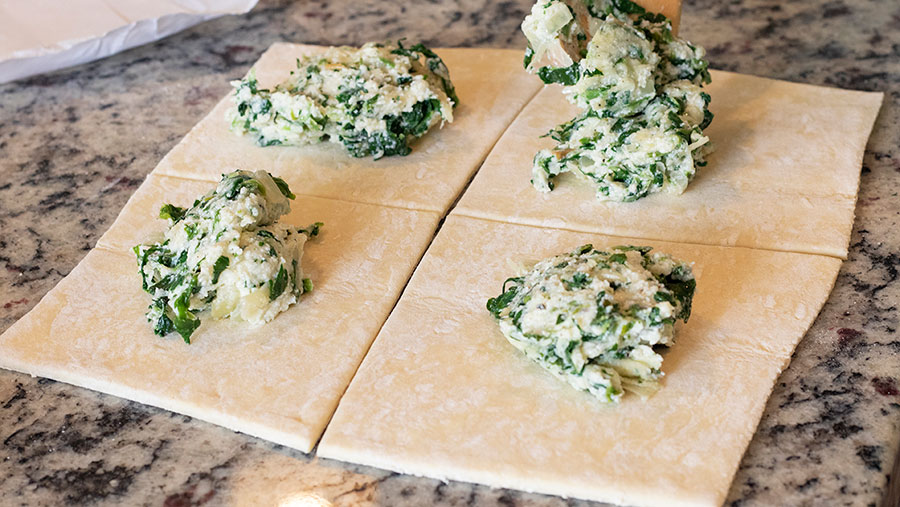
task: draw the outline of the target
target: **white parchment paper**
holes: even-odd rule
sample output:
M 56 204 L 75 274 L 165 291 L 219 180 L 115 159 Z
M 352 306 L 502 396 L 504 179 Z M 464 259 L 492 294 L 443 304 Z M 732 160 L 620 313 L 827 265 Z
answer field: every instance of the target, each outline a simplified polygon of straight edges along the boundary
M 133 47 L 160 39 L 201 22 L 224 15 L 246 13 L 256 4 L 258 0 L 0 0 L 0 83 L 6 82 L 102 58 Z

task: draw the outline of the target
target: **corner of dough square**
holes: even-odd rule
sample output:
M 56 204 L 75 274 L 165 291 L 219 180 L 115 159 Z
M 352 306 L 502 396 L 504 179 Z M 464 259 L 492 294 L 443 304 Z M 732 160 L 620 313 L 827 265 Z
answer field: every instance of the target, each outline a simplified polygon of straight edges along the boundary
M 419 258 L 433 236 L 439 217 L 436 213 L 416 211 L 298 196 L 284 222 L 304 226 L 316 221 L 324 222 L 320 235 L 306 243 L 302 263 L 304 274 L 313 280 L 314 290 L 269 323 L 256 327 L 228 320 L 216 321 L 201 314 L 202 323 L 187 346 L 176 333 L 163 338 L 154 335 L 144 315 L 151 298 L 142 290 L 132 246 L 162 233 L 167 221 L 155 219 L 163 201 L 187 206 L 213 184 L 151 175 L 136 193 L 100 244 L 27 315 L 0 337 L 0 366 L 57 380 L 172 410 L 307 452 L 311 451 L 369 346 L 394 305 Z
M 569 173 L 560 176 L 553 192 L 541 194 L 530 185 L 532 158 L 539 149 L 553 147 L 553 141 L 539 136 L 577 115 L 578 109 L 567 103 L 557 87 L 542 90 L 517 118 L 492 151 L 455 210 L 458 214 L 526 224 L 569 228 L 607 234 L 694 243 L 794 251 L 846 258 L 863 155 L 883 94 L 823 88 L 713 70 L 712 83 L 707 88 L 715 118 L 706 131 L 716 149 L 682 195 L 655 194 L 628 204 L 596 200 L 594 185 Z
M 420 475 L 607 502 L 646 505 L 721 505 L 777 378 L 829 294 L 841 262 L 829 257 L 728 247 L 687 245 L 506 224 L 450 215 L 431 246 L 340 403 L 317 451 L 321 456 Z M 618 406 L 608 406 L 552 376 L 509 344 L 484 306 L 487 299 L 499 295 L 504 279 L 514 275 L 507 261 L 535 261 L 588 243 L 598 247 L 626 244 L 648 245 L 694 264 L 697 286 L 691 317 L 676 336 L 676 344 L 664 353 L 662 389 L 646 401 L 628 393 Z
M 196 179 L 217 180 L 220 174 L 236 169 L 267 170 L 291 181 L 290 174 L 304 185 L 294 189 L 294 193 L 406 208 L 442 212 L 446 211 L 484 159 L 496 141 L 524 106 L 542 86 L 539 79 L 525 72 L 521 65 L 522 51 L 498 49 L 437 48 L 436 52 L 445 61 L 461 102 L 454 110 L 454 121 L 433 129 L 412 143 L 412 153 L 407 156 L 391 156 L 377 160 L 351 157 L 340 145 L 329 142 L 299 147 L 285 146 L 258 147 L 250 137 L 231 132 L 224 115 L 231 104 L 230 93 L 173 148 L 156 170 L 164 174 Z M 254 66 L 261 87 L 272 87 L 287 78 L 299 57 L 324 51 L 324 47 L 278 43 L 269 48 Z

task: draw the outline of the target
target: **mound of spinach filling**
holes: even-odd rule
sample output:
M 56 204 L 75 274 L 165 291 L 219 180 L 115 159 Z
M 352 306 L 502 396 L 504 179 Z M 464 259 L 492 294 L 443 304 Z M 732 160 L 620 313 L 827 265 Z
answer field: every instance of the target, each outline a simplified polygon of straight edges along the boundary
M 208 311 L 213 318 L 232 318 L 256 324 L 269 321 L 312 289 L 312 282 L 303 276 L 300 264 L 305 239 L 318 235 L 320 222 L 304 229 L 276 222 L 280 217 L 290 212 L 289 200 L 296 198 L 285 181 L 266 172 L 235 171 L 222 177 L 216 188 L 185 208 L 170 204 L 162 206 L 159 217 L 168 220 L 169 226 L 161 242 L 134 246 L 143 289 L 153 297 L 146 316 L 156 334 L 163 337 L 176 331 L 187 344 L 201 322 L 199 314 Z
M 253 69 L 243 80 L 231 82 L 235 89 L 234 106 L 228 113 L 233 130 L 254 136 L 260 146 L 285 145 L 302 145 L 328 141 L 343 145 L 349 154 L 355 157 L 405 156 L 411 152 L 410 143 L 436 125 L 453 121 L 453 108 L 459 103 L 446 66 L 438 55 L 422 44 L 405 47 L 402 40 L 392 45 L 369 43 L 358 49 L 346 47 L 332 48 L 323 54 L 297 59 L 296 68 L 288 79 L 272 89 L 260 88 Z
M 537 3 L 522 25 L 529 42 L 524 65 L 546 82 L 562 84 L 568 99 L 583 110 L 579 116 L 547 133 L 558 143 L 554 148 L 536 153 L 532 170 L 532 183 L 539 191 L 550 192 L 559 174 L 571 172 L 593 183 L 600 200 L 633 201 L 655 192 L 682 193 L 712 149 L 703 131 L 714 118 L 709 109 L 710 96 L 700 88 L 711 81 L 704 49 L 672 35 L 670 20 L 661 15 L 649 13 L 629 0 L 551 0 Z M 537 66 L 548 59 L 551 65 Z
M 524 275 L 507 279 L 499 296 L 487 300 L 487 310 L 498 320 L 501 331 L 510 343 L 540 365 L 577 389 L 586 391 L 604 402 L 617 403 L 625 391 L 631 391 L 646 399 L 658 389 L 663 357 L 654 348 L 674 344 L 675 320 L 688 321 L 696 283 L 690 265 L 661 253 L 651 253 L 651 247 L 619 246 L 600 251 L 589 244 L 570 252 L 540 261 Z

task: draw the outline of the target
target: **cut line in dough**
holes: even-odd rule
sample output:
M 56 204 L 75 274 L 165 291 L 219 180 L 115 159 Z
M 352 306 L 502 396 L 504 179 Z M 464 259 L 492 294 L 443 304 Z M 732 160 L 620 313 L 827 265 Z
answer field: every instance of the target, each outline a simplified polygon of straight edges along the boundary
M 777 377 L 788 363 L 793 350 L 815 318 L 832 287 L 842 261 L 830 257 L 739 248 L 692 245 L 603 236 L 450 216 L 430 247 L 343 398 L 318 447 L 318 455 L 407 473 L 586 499 L 641 505 L 721 505 Z M 504 279 L 512 275 L 506 260 L 535 261 L 587 243 L 599 247 L 620 244 L 648 245 L 679 258 L 693 260 L 698 287 L 690 320 L 679 330 L 675 346 L 664 353 L 662 389 L 645 402 L 627 394 L 619 406 L 610 407 L 560 381 L 524 357 L 506 341 L 484 306 L 487 298 L 498 295 Z

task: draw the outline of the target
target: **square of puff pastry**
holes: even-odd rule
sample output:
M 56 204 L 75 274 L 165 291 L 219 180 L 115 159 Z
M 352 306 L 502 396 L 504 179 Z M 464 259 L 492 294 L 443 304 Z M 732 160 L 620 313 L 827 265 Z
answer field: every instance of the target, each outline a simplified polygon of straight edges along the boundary
M 442 227 L 350 385 L 318 447 L 318 455 L 413 474 L 614 503 L 648 505 L 720 505 L 759 420 L 773 385 L 829 294 L 842 261 L 832 257 L 719 246 L 688 245 L 507 224 L 451 215 Z M 598 248 L 622 244 L 645 245 L 691 262 L 698 283 L 691 317 L 677 332 L 674 346 L 664 351 L 662 388 L 646 401 L 627 393 L 618 406 L 610 406 L 552 376 L 509 344 L 485 307 L 486 300 L 499 294 L 504 280 L 516 274 L 508 261 L 530 263 L 588 243 Z
M 132 246 L 162 233 L 166 221 L 155 219 L 163 203 L 187 206 L 214 185 L 210 183 L 150 174 L 95 249 L 30 312 L 0 337 L 0 367 L 58 380 L 182 413 L 306 452 L 314 446 L 368 348 L 392 308 L 438 224 L 439 214 L 301 196 L 292 202 L 292 212 L 280 221 L 302 227 L 317 221 L 325 222 L 319 236 L 305 243 L 302 270 L 313 281 L 314 289 L 269 323 L 256 327 L 228 320 L 215 320 L 201 314 L 202 322 L 188 346 L 176 334 L 157 338 L 144 315 L 151 297 L 143 291 Z

